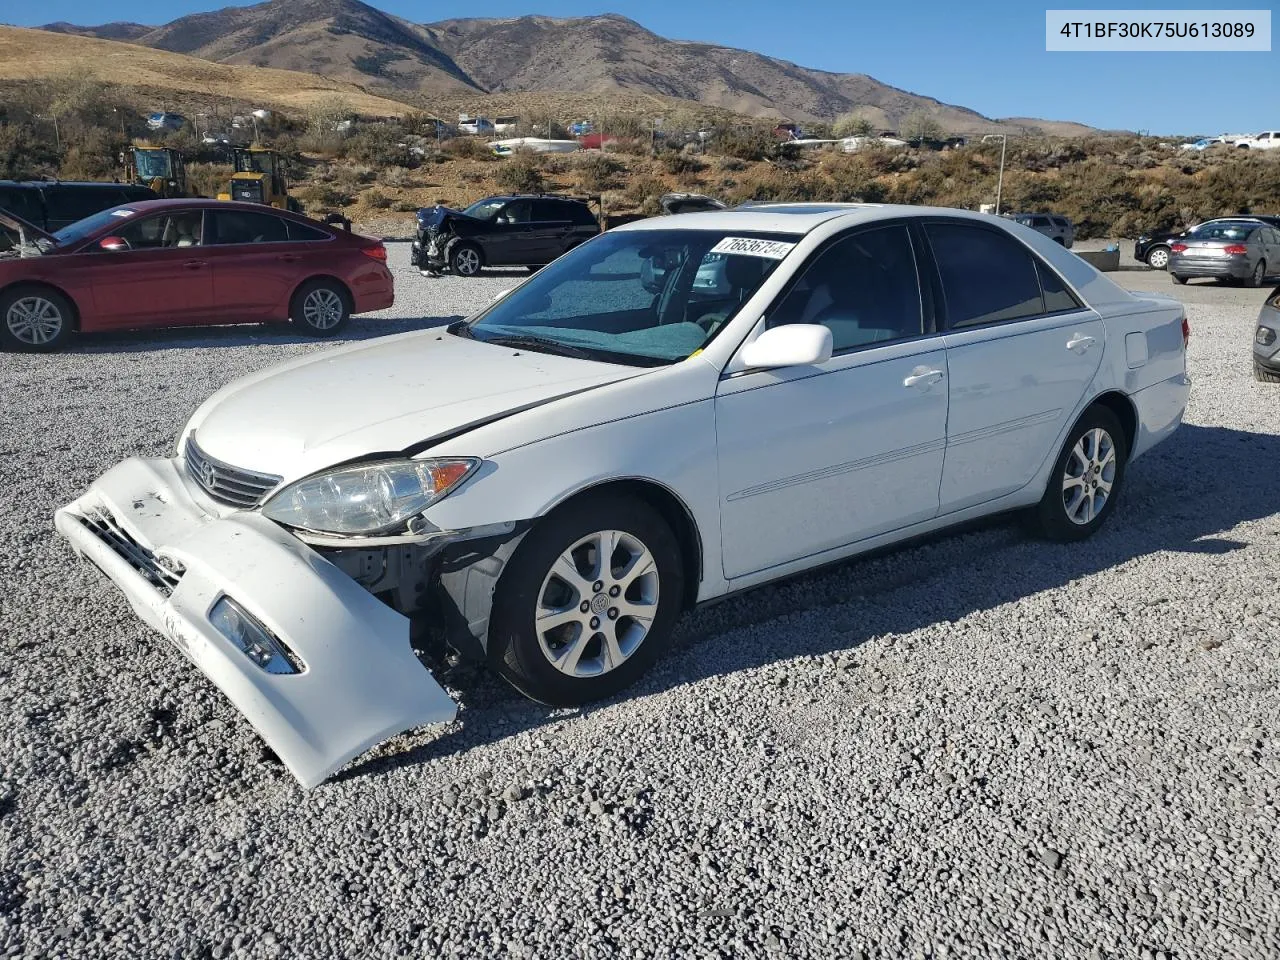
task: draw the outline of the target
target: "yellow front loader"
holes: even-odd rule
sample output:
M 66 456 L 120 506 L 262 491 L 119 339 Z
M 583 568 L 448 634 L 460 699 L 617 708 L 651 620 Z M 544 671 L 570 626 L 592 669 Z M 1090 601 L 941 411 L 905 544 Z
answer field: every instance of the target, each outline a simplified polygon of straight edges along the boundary
M 288 194 L 288 186 L 279 155 L 275 151 L 262 147 L 252 146 L 247 148 L 237 148 L 234 152 L 234 169 L 227 192 L 219 194 L 218 199 L 257 203 L 300 213 L 300 204 Z

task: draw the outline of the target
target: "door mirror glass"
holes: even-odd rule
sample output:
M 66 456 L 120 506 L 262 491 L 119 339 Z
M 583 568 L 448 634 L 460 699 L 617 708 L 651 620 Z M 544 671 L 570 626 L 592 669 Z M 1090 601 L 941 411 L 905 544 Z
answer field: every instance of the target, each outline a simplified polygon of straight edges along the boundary
M 829 328 L 821 324 L 795 323 L 768 329 L 753 341 L 742 348 L 740 358 L 744 367 L 750 369 L 780 368 L 821 364 L 830 359 L 833 351 L 833 338 Z
M 98 241 L 98 247 L 102 250 L 112 252 L 118 252 L 130 250 L 130 245 L 124 238 L 117 236 L 109 236 L 103 238 Z

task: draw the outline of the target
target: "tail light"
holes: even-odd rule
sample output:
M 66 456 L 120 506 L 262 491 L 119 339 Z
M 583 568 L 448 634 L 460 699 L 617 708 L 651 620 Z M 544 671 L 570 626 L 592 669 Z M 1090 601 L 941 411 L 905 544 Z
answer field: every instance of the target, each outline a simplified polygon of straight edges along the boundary
M 1173 243 L 1170 248 L 1171 252 L 1176 253 L 1181 253 L 1187 250 L 1187 245 L 1182 243 Z
M 387 260 L 387 254 L 385 246 L 380 243 L 375 245 L 361 248 L 361 252 L 372 259 L 385 263 Z
M 1181 326 L 1182 330 L 1182 336 L 1184 347 L 1184 352 L 1188 347 L 1191 334 L 1191 330 L 1188 318 L 1184 315 Z
M 1224 252 L 1228 255 L 1245 255 L 1248 251 L 1246 246 L 1239 244 L 1232 244 L 1224 247 Z

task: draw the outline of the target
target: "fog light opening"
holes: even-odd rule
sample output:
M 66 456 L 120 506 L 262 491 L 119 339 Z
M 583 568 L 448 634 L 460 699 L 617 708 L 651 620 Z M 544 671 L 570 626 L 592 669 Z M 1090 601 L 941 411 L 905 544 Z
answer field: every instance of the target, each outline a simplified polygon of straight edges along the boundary
M 266 673 L 277 675 L 288 675 L 302 673 L 306 667 L 299 657 L 255 618 L 228 596 L 223 595 L 215 602 L 208 617 L 213 626 L 250 660 Z

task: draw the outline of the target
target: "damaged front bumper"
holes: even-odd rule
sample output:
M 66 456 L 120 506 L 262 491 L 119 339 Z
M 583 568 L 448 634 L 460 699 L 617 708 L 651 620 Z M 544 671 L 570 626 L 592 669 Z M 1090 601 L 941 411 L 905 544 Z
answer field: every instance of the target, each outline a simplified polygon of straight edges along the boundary
M 408 619 L 381 602 L 321 555 L 254 511 L 218 517 L 200 507 L 173 460 L 130 458 L 102 475 L 82 497 L 56 512 L 56 529 L 120 588 L 140 618 L 168 638 L 231 700 L 306 789 L 317 785 L 355 757 L 390 736 L 416 726 L 453 721 L 457 706 L 411 651 Z M 210 618 L 221 599 L 228 598 L 279 645 L 296 672 L 270 672 L 260 651 L 247 651 Z

